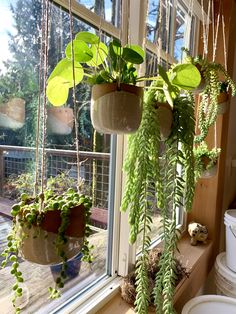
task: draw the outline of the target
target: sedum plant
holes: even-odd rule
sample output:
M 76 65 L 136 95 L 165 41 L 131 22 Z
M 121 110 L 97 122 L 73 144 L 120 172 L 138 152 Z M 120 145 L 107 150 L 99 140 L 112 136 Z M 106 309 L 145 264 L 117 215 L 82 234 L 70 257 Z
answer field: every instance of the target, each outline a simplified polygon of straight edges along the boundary
M 232 96 L 236 96 L 236 83 L 233 81 L 224 67 L 221 63 L 211 62 L 206 59 L 204 59 L 201 55 L 196 57 L 191 57 L 187 49 L 183 49 L 187 54 L 186 61 L 197 66 L 202 76 L 202 80 L 204 88 L 200 95 L 201 98 L 199 106 L 198 121 L 198 127 L 201 133 L 195 137 L 195 142 L 198 143 L 202 142 L 204 140 L 208 133 L 209 128 L 215 123 L 217 117 L 218 107 L 218 95 L 220 94 L 222 87 L 222 78 L 224 81 L 225 85 L 227 85 L 227 91 L 231 90 Z
M 121 207 L 122 212 L 129 209 L 130 237 L 129 239 L 131 244 L 135 243 L 139 234 L 142 239 L 141 257 L 136 264 L 136 295 L 135 308 L 137 313 L 147 313 L 150 300 L 147 265 L 148 261 L 148 251 L 151 241 L 149 234 L 152 227 L 151 208 L 157 204 L 161 212 L 163 231 L 163 252 L 160 262 L 160 269 L 156 276 L 156 282 L 154 292 L 154 298 L 157 313 L 174 313 L 172 301 L 175 287 L 175 272 L 176 262 L 174 256 L 177 247 L 176 222 L 176 209 L 185 203 L 187 210 L 191 209 L 194 191 L 194 175 L 192 169 L 193 160 L 194 118 L 194 99 L 188 92 L 185 96 L 180 96 L 180 90 L 172 85 L 170 76 L 162 68 L 160 72 L 161 78 L 153 82 L 144 95 L 144 106 L 141 126 L 135 134 L 129 136 L 128 150 L 124 166 L 127 176 L 126 185 Z M 174 120 L 171 134 L 166 142 L 165 152 L 161 155 L 160 148 L 160 137 L 159 118 L 155 108 L 155 103 L 166 95 L 172 99 Z M 178 170 L 181 164 L 183 170 Z
M 209 150 L 206 143 L 205 142 L 201 142 L 198 146 L 194 148 L 194 164 L 195 180 L 197 181 L 201 176 L 203 172 L 210 169 L 217 164 L 218 158 L 220 154 L 221 150 L 220 148 L 214 148 L 211 150 Z
M 1 254 L 5 258 L 2 263 L 2 267 L 5 267 L 9 262 L 11 265 L 11 273 L 15 278 L 15 283 L 13 287 L 14 296 L 12 302 L 15 309 L 16 313 L 20 313 L 20 307 L 16 307 L 16 299 L 22 296 L 22 292 L 21 283 L 24 282 L 23 275 L 20 270 L 20 265 L 19 261 L 22 242 L 29 236 L 28 233 L 33 227 L 37 227 L 39 233 L 35 233 L 34 237 L 37 238 L 40 233 L 40 229 L 47 212 L 59 211 L 61 219 L 61 222 L 57 232 L 55 242 L 54 244 L 56 253 L 61 261 L 62 265 L 61 272 L 56 280 L 55 287 L 49 287 L 50 298 L 54 299 L 60 297 L 60 289 L 63 288 L 66 275 L 67 262 L 68 258 L 64 249 L 64 245 L 69 240 L 65 232 L 70 224 L 70 213 L 71 209 L 82 204 L 84 211 L 85 227 L 82 233 L 84 233 L 84 239 L 81 251 L 83 254 L 83 260 L 91 263 L 92 261 L 91 251 L 92 247 L 89 243 L 87 239 L 91 233 L 89 222 L 91 203 L 90 198 L 76 192 L 74 189 L 71 188 L 62 194 L 56 194 L 50 189 L 45 190 L 44 194 L 37 195 L 36 197 L 31 197 L 25 193 L 21 194 L 21 199 L 19 203 L 13 205 L 11 213 L 13 217 L 13 222 L 12 229 L 7 238 L 8 242 L 7 247 Z M 43 210 L 39 210 L 43 200 Z M 82 210 L 80 206 L 77 210 Z

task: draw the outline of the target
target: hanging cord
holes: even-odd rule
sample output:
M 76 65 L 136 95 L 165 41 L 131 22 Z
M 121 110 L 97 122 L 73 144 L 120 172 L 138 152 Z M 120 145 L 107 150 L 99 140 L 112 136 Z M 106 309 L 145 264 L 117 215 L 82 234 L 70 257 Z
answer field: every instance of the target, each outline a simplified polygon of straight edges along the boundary
M 225 70 L 227 71 L 227 53 L 226 42 L 225 31 L 225 27 L 224 16 L 222 12 L 222 27 L 223 39 L 224 55 Z
M 36 148 L 35 155 L 35 170 L 34 191 L 34 197 L 36 196 L 38 192 L 39 172 L 39 141 L 40 127 L 41 107 L 41 99 L 42 81 L 43 61 L 43 44 L 45 40 L 44 35 L 45 35 L 44 26 L 45 23 L 44 18 L 45 18 L 44 13 L 44 0 L 42 0 L 41 5 L 42 3 L 42 7 L 41 30 L 41 34 L 40 53 L 39 74 L 39 85 L 38 98 L 37 119 L 36 135 L 35 144 Z
M 207 57 L 208 53 L 208 43 L 209 33 L 210 15 L 210 11 L 211 3 L 209 0 L 208 6 L 207 21 L 205 21 L 205 14 L 204 9 L 203 0 L 201 0 L 202 17 L 203 21 L 202 25 L 203 29 L 203 57 Z
M 166 70 L 168 70 L 168 66 L 169 60 L 168 62 L 169 52 L 169 0 L 165 0 L 166 12 L 166 17 L 165 15 L 166 21 L 165 25 L 166 31 L 166 50 L 165 48 L 166 56 Z
M 162 13 L 163 5 L 163 1 L 161 0 L 159 2 L 159 17 L 158 22 L 159 20 L 158 31 L 158 37 L 157 41 L 158 45 L 158 64 L 162 63 L 161 62 L 161 58 L 162 42 L 161 30 L 162 28 L 162 17 L 163 11 Z
M 213 34 L 213 60 L 212 58 L 213 62 L 215 62 L 216 55 L 216 51 L 218 39 L 219 28 L 220 18 L 220 12 L 219 12 L 217 17 L 216 32 L 217 33 Z M 214 26 L 214 14 L 212 17 L 212 22 Z
M 78 131 L 79 126 L 77 114 L 78 114 L 76 97 L 76 93 L 75 74 L 75 67 L 74 52 L 73 33 L 73 22 L 72 7 L 71 0 L 69 0 L 69 6 L 70 26 L 70 30 L 71 44 L 72 66 L 73 87 L 73 95 L 74 115 L 75 135 L 76 152 L 77 166 L 77 189 L 79 193 L 80 191 L 80 186 L 81 182 L 80 177 L 80 162 L 79 143 L 79 129 Z
M 44 52 L 43 54 L 44 58 L 43 62 L 44 66 L 43 87 L 43 97 L 42 128 L 42 146 L 41 167 L 41 193 L 40 204 L 40 208 L 41 212 L 43 210 L 44 198 L 45 176 L 46 170 L 46 156 L 45 152 L 46 138 L 46 125 L 47 115 L 46 108 L 47 102 L 46 89 L 47 79 L 48 57 L 48 48 L 49 26 L 49 2 L 48 0 L 44 0 L 45 2 L 44 9 L 45 21 L 44 19 L 45 24 L 44 29 Z

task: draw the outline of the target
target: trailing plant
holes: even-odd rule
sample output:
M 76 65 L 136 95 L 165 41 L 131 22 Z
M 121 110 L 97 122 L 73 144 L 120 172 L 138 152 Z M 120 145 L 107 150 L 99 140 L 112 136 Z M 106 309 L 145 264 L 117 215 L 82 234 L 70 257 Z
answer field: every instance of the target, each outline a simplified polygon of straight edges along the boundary
M 45 190 L 44 194 L 40 194 L 35 197 L 31 197 L 25 193 L 21 194 L 21 199 L 19 203 L 13 205 L 11 213 L 13 217 L 13 223 L 11 231 L 7 238 L 8 242 L 7 247 L 2 254 L 5 258 L 2 263 L 2 267 L 6 266 L 9 261 L 11 264 L 11 274 L 15 277 L 16 283 L 13 285 L 14 297 L 12 301 L 17 314 L 20 312 L 20 307 L 16 307 L 16 302 L 17 298 L 22 296 L 22 290 L 21 283 L 24 282 L 23 276 L 20 270 L 19 260 L 21 253 L 21 246 L 23 241 L 29 236 L 30 231 L 33 227 L 37 228 L 33 238 L 37 238 L 40 234 L 45 219 L 45 215 L 50 212 L 55 211 L 59 214 L 61 221 L 57 231 L 55 242 L 54 244 L 56 253 L 62 264 L 61 272 L 56 280 L 55 287 L 49 287 L 50 298 L 54 299 L 60 296 L 60 289 L 63 288 L 66 277 L 66 272 L 68 256 L 66 254 L 64 247 L 68 240 L 66 233 L 67 229 L 70 224 L 70 217 L 71 209 L 77 207 L 76 210 L 80 211 L 84 210 L 83 214 L 85 225 L 83 232 L 84 236 L 83 244 L 80 250 L 83 254 L 83 260 L 92 263 L 91 247 L 92 248 L 87 239 L 91 233 L 91 230 L 89 225 L 91 202 L 90 198 L 76 192 L 74 189 L 71 188 L 62 194 L 56 194 L 50 189 Z
M 214 148 L 211 150 L 209 150 L 206 143 L 201 141 L 200 145 L 196 146 L 194 149 L 194 164 L 195 180 L 197 181 L 201 176 L 204 171 L 210 169 L 217 164 L 218 158 L 220 154 L 221 150 L 220 148 Z
M 191 57 L 187 49 L 183 49 L 187 55 L 186 57 L 186 61 L 197 66 L 200 72 L 205 83 L 205 87 L 200 96 L 201 98 L 198 111 L 198 127 L 201 133 L 195 137 L 195 142 L 199 143 L 204 140 L 208 133 L 209 128 L 215 123 L 217 117 L 218 107 L 218 96 L 221 91 L 222 85 L 222 77 L 227 87 L 227 91 L 231 90 L 232 96 L 236 96 L 236 83 L 233 81 L 224 67 L 221 63 L 211 62 L 204 58 L 200 55 L 196 57 Z
M 174 254 L 176 247 L 177 240 L 176 229 L 176 211 L 177 207 L 183 206 L 183 199 L 190 210 L 194 191 L 194 177 L 191 171 L 193 159 L 193 152 L 192 152 L 194 133 L 194 104 L 193 97 L 189 95 L 181 97 L 174 87 L 170 87 L 171 83 L 169 77 L 161 70 L 162 79 L 153 82 L 144 95 L 144 103 L 143 118 L 139 130 L 133 135 L 129 136 L 128 150 L 125 162 L 124 168 L 127 173 L 127 178 L 124 196 L 122 202 L 121 209 L 125 212 L 129 207 L 130 239 L 131 244 L 136 241 L 138 234 L 142 236 L 142 243 L 141 256 L 136 265 L 136 295 L 135 308 L 138 313 L 147 313 L 150 300 L 147 268 L 148 258 L 148 251 L 151 241 L 149 234 L 152 224 L 151 209 L 156 202 L 161 211 L 162 220 L 164 249 L 160 262 L 160 270 L 157 274 L 155 292 L 155 303 L 157 313 L 162 313 L 169 314 L 174 312 L 172 303 L 174 290 L 175 275 L 175 261 Z M 160 88 L 167 85 L 168 90 L 175 90 L 175 93 L 169 93 L 173 103 L 174 123 L 171 135 L 167 141 L 166 151 L 160 157 L 160 132 L 159 127 L 158 114 L 155 109 L 155 104 L 159 98 L 165 96 L 165 92 L 163 90 L 160 96 Z M 182 171 L 177 168 L 181 165 L 183 165 Z
M 156 275 L 159 270 L 159 263 L 162 253 L 161 249 L 159 248 L 153 248 L 155 249 L 151 249 L 148 253 L 148 264 L 147 264 L 149 288 L 150 302 L 150 307 L 154 307 L 153 289 L 155 285 L 155 281 Z M 131 272 L 129 275 L 124 278 L 124 282 L 121 286 L 121 296 L 127 303 L 134 304 L 136 296 L 136 276 L 135 272 Z M 178 284 L 182 279 L 183 278 L 188 276 L 188 273 L 185 267 L 183 267 L 181 263 L 177 258 L 176 260 L 176 266 L 175 271 L 174 269 L 176 275 L 175 286 L 179 285 Z

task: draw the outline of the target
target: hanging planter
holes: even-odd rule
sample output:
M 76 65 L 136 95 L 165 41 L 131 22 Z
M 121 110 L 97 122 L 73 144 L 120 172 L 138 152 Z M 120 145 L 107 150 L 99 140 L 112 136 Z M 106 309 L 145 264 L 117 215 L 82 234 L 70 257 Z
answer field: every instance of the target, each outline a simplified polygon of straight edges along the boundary
M 204 179 L 210 178 L 216 175 L 217 173 L 217 165 L 218 159 L 221 149 L 219 148 L 213 148 L 212 150 L 208 150 L 207 144 L 203 141 L 200 145 L 194 148 L 194 159 L 195 161 L 194 166 L 195 178 L 196 182 L 199 178 L 206 178 Z
M 17 129 L 22 128 L 25 122 L 25 102 L 23 99 L 19 98 L 13 98 L 6 103 L 0 105 L 0 127 L 8 128 L 13 129 Z
M 228 100 L 229 98 L 229 96 L 227 92 L 221 92 L 218 96 L 217 98 L 218 102 L 218 114 L 223 114 L 227 112 L 229 104 Z
M 73 109 L 66 107 L 53 107 L 47 109 L 47 128 L 48 132 L 52 134 L 63 135 L 67 135 L 71 134 L 74 124 L 74 118 Z
M 162 140 L 164 140 L 168 138 L 171 132 L 172 125 L 173 121 L 173 113 L 172 108 L 167 102 L 165 103 L 157 102 L 155 106 L 156 110 L 157 108 L 158 119 L 159 117 L 160 131 Z
M 201 76 L 201 80 L 197 88 L 193 89 L 192 92 L 195 95 L 197 95 L 201 93 L 205 90 L 206 86 L 207 86 L 206 81 L 204 77 L 203 72 L 201 70 L 201 65 L 199 63 L 195 63 L 196 68 L 199 70 Z
M 40 225 L 32 225 L 29 229 L 27 225 L 20 226 L 20 224 L 24 216 L 20 214 L 16 223 L 16 228 L 19 232 L 18 236 L 22 239 L 20 244 L 19 251 L 20 255 L 26 260 L 32 262 L 43 265 L 48 265 L 57 264 L 62 262 L 61 256 L 59 256 L 55 246 L 58 236 L 59 229 L 62 223 L 61 214 L 60 210 L 50 210 L 42 215 L 42 221 Z M 83 205 L 79 205 L 70 209 L 69 220 L 69 224 L 65 231 L 66 243 L 62 244 L 62 249 L 67 257 L 69 259 L 77 255 L 80 251 L 83 244 L 85 229 L 85 209 Z
M 135 86 L 126 84 L 120 84 L 120 87 L 118 87 L 118 83 L 114 83 L 110 84 L 108 83 L 106 84 L 100 84 L 94 85 L 92 89 L 91 112 L 91 118 L 93 126 L 98 132 L 105 133 L 114 133 L 118 134 L 133 133 L 138 129 L 141 122 L 142 114 L 142 108 L 143 88 Z

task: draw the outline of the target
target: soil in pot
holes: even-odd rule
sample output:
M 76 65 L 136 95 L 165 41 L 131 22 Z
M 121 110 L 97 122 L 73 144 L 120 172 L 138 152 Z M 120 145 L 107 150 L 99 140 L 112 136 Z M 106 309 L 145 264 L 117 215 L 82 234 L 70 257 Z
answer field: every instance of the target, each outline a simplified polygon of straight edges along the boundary
M 124 84 L 120 84 L 120 87 L 116 82 L 111 84 L 100 84 L 94 85 L 92 89 L 91 112 L 91 118 L 93 126 L 97 131 L 101 133 L 114 134 L 126 134 L 135 132 L 138 129 L 141 122 L 142 114 L 143 88 L 132 85 Z
M 8 103 L 2 104 L 0 106 L 0 127 L 8 128 L 13 129 L 17 129 L 22 128 L 25 122 L 25 100 L 20 98 L 12 98 L 12 99 L 7 102 Z

